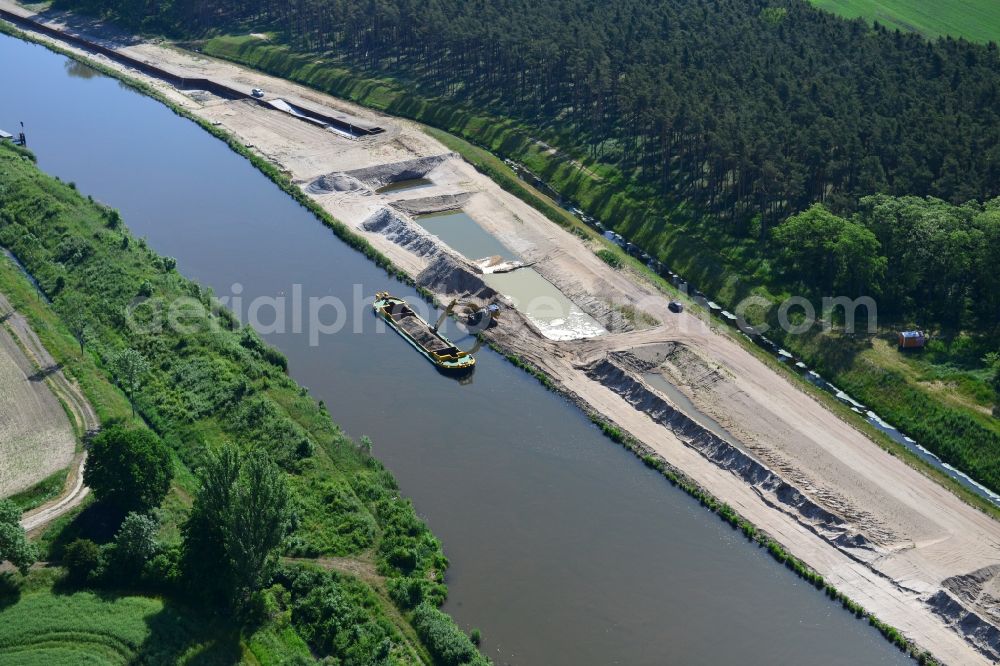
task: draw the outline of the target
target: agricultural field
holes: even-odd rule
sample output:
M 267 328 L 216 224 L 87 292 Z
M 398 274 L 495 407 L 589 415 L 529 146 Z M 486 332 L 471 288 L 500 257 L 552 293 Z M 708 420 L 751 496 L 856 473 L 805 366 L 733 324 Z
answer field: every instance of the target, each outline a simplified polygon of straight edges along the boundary
M 1000 41 L 1000 3 L 995 0 L 810 0 L 815 6 L 849 18 L 861 17 L 877 21 L 894 28 L 921 33 L 929 37 L 950 36 L 959 37 L 978 42 Z
M 26 357 L 6 328 L 0 324 L 0 461 L 0 497 L 7 497 L 31 487 L 69 465 L 74 454 L 76 443 L 75 435 L 63 407 Z

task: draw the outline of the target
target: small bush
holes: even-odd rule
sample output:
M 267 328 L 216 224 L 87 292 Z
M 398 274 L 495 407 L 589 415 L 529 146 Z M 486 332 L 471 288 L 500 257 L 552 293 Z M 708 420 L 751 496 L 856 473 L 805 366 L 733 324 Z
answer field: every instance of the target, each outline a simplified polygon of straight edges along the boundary
M 611 250 L 604 247 L 603 249 L 597 250 L 595 254 L 611 267 L 615 269 L 620 269 L 623 265 L 621 258 Z
M 419 606 L 414 614 L 413 625 L 421 639 L 437 662 L 445 666 L 486 666 L 489 662 L 477 650 L 470 639 L 455 625 L 451 618 L 432 606 L 426 603 Z
M 100 547 L 90 539 L 77 539 L 66 546 L 62 561 L 67 570 L 69 581 L 78 584 L 83 584 L 89 581 L 99 570 L 102 564 L 102 555 Z

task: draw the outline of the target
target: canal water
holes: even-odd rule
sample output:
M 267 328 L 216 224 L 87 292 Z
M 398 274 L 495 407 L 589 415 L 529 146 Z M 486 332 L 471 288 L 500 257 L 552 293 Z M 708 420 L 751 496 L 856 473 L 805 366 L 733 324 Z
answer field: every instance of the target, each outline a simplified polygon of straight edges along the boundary
M 44 170 L 76 184 L 80 191 L 119 208 L 132 231 L 161 253 L 177 258 L 179 270 L 225 296 L 237 294 L 245 305 L 257 297 L 337 297 L 346 303 L 340 332 L 310 338 L 309 328 L 266 336 L 289 357 L 291 374 L 328 405 L 333 417 L 355 436 L 366 434 L 446 548 L 452 563 L 448 578 L 451 594 L 446 608 L 464 628 L 481 627 L 485 651 L 497 664 L 574 665 L 745 664 L 895 664 L 907 661 L 875 632 L 807 585 L 598 432 L 578 410 L 490 351 L 480 350 L 473 382 L 462 384 L 440 376 L 396 334 L 376 329 L 368 302 L 377 290 L 386 289 L 413 300 L 416 292 L 395 282 L 352 250 L 225 145 L 161 105 L 43 48 L 0 35 L 0 127 L 11 131 L 23 119 L 29 143 Z

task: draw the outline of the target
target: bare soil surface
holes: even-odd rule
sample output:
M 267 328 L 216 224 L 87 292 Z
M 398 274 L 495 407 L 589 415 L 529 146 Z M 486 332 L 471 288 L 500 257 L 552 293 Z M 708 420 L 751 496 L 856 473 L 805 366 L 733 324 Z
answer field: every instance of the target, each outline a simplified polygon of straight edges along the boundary
M 44 371 L 40 372 L 24 353 L 12 334 L 9 322 L 12 317 L 8 314 L 4 323 L 0 328 L 0 497 L 7 497 L 29 488 L 56 472 L 67 467 L 73 459 L 76 443 L 73 429 L 62 406 L 46 380 Z M 0 300 L 0 316 L 8 311 Z
M 948 490 L 887 452 L 695 313 L 670 313 L 668 296 L 633 273 L 612 269 L 594 254 L 595 246 L 559 228 L 534 209 L 504 191 L 411 122 L 379 114 L 292 83 L 164 45 L 119 38 L 123 51 L 179 73 L 267 91 L 267 96 L 354 116 L 387 129 L 386 133 L 354 140 L 256 104 L 189 94 L 154 79 L 144 79 L 191 112 L 225 128 L 289 174 L 308 194 L 446 302 L 478 289 L 485 298 L 480 268 L 416 229 L 400 199 L 469 195 L 462 209 L 610 331 L 594 338 L 555 342 L 545 337 L 520 312 L 506 311 L 489 336 L 501 348 L 535 364 L 585 409 L 596 411 L 635 437 L 643 446 L 738 511 L 857 602 L 947 664 L 990 663 L 1000 658 L 997 599 L 1000 582 L 1000 524 L 961 501 Z M 658 372 L 739 440 L 741 448 L 722 449 L 673 413 L 684 410 L 641 379 L 646 371 Z M 428 178 L 434 187 L 377 194 L 374 189 L 405 178 Z M 662 323 L 637 329 L 617 313 L 627 305 Z M 8 0 L 0 0 L 2 8 L 17 7 Z M 58 25 L 59 14 L 45 17 Z
M 101 427 L 97 415 L 77 384 L 65 375 L 23 316 L 12 308 L 6 298 L 0 293 L 0 313 L 5 313 L 3 326 L 0 330 L 0 348 L 5 338 L 24 361 L 22 367 L 33 368 L 30 380 L 40 391 L 45 391 L 55 403 L 52 419 L 57 420 L 60 415 L 68 428 L 68 445 L 64 437 L 54 440 L 58 445 L 58 458 L 51 450 L 49 456 L 54 460 L 47 464 L 36 462 L 30 473 L 32 480 L 21 489 L 28 488 L 60 469 L 71 466 L 63 489 L 59 496 L 25 514 L 21 525 L 30 533 L 37 532 L 54 520 L 80 505 L 89 493 L 89 489 L 83 483 L 83 471 L 86 460 L 86 451 L 75 452 L 77 439 L 74 435 L 84 436 L 95 433 Z M 37 428 L 43 421 L 35 420 L 30 412 L 26 413 L 20 408 L 10 410 L 11 414 L 20 414 L 29 418 L 30 427 Z M 4 404 L 7 394 L 3 391 L 0 395 L 0 407 Z M 46 446 L 40 445 L 36 459 L 41 457 Z M 0 424 L 7 411 L 0 408 Z M 72 418 L 72 424 L 65 419 L 67 410 Z M 44 436 L 44 428 L 32 431 Z M 59 465 L 50 471 L 43 472 L 50 465 Z M 6 468 L 0 464 L 0 476 Z M 11 456 L 8 460 L 17 461 L 16 456 Z M 7 461 L 9 457 L 3 456 L 0 461 Z M 0 487 L 0 496 L 6 495 Z M 54 461 L 65 459 L 63 464 Z

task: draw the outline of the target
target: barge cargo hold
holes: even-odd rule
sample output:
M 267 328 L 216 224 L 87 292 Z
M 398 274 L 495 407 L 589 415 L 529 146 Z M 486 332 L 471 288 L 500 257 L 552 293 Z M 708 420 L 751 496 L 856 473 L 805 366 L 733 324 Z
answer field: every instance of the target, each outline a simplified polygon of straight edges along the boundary
M 414 312 L 404 300 L 383 291 L 377 293 L 373 305 L 374 311 L 440 370 L 453 373 L 461 373 L 471 371 L 476 363 L 472 355 L 459 349 L 449 340 Z

